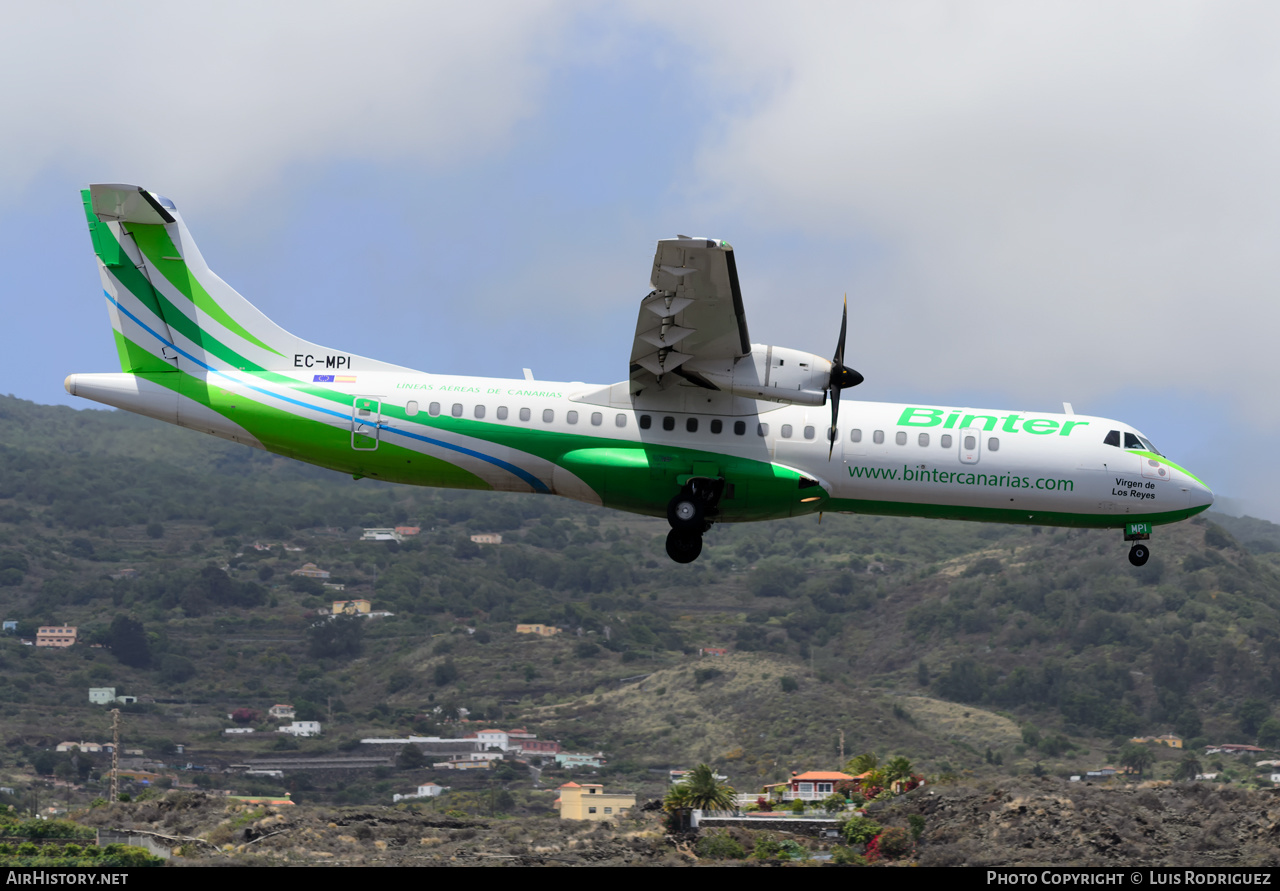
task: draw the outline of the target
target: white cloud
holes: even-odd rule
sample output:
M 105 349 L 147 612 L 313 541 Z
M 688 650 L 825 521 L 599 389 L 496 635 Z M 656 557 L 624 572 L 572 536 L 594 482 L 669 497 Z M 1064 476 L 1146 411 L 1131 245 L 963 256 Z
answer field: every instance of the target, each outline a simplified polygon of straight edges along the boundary
M 431 165 L 499 149 L 514 122 L 536 112 L 547 54 L 554 54 L 564 17 L 556 4 L 537 0 L 479 4 L 318 2 L 186 4 L 163 3 L 26 5 L 5 11 L 6 52 L 0 61 L 3 169 L 0 173 L 12 192 L 51 164 L 72 166 L 100 179 L 135 181 L 208 206 L 272 183 L 290 166 L 344 159 Z
M 673 36 L 699 46 L 696 79 L 728 96 L 748 85 L 750 98 L 728 104 L 703 157 L 704 200 L 730 214 L 816 235 L 835 254 L 858 251 L 857 258 L 796 254 L 763 260 L 780 269 L 770 301 L 792 296 L 779 289 L 851 289 L 862 325 L 859 362 L 869 375 L 889 368 L 902 383 L 927 388 L 942 379 L 961 389 L 999 380 L 1013 397 L 1061 396 L 1066 375 L 1078 401 L 1123 387 L 1176 386 L 1252 399 L 1280 387 L 1271 334 L 1280 320 L 1280 267 L 1272 259 L 1280 232 L 1280 119 L 1274 113 L 1280 66 L 1274 47 L 1280 9 L 1266 4 L 1071 3 L 876 3 L 739 8 L 735 14 L 684 7 Z M 779 329 L 794 341 L 810 325 L 794 319 Z M 1280 419 L 1280 403 L 1268 399 L 1267 422 Z

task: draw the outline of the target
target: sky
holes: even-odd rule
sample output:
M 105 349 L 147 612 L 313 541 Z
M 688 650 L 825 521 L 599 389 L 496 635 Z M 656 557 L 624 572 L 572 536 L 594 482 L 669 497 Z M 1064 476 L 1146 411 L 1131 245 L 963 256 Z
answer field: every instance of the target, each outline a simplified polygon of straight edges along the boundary
M 1227 508 L 1280 522 L 1280 478 L 1253 476 L 1243 443 L 1272 443 L 1280 431 L 1280 299 L 1280 53 L 1280 6 L 1245 2 L 853 2 L 796 4 L 624 2 L 312 3 L 28 5 L 6 11 L 6 52 L 0 59 L 0 253 L 6 269 L 0 299 L 12 322 L 0 360 L 0 390 L 35 402 L 87 406 L 62 390 L 67 373 L 119 370 L 78 194 L 90 182 L 134 182 L 174 200 L 212 268 L 278 323 L 309 341 L 427 371 L 477 375 L 607 383 L 623 379 L 656 240 L 679 233 L 725 239 L 734 245 L 752 340 L 832 355 L 844 293 L 851 309 L 846 360 L 867 378 L 848 398 L 1051 411 L 1070 401 L 1077 412 L 1124 419 L 1207 482 Z

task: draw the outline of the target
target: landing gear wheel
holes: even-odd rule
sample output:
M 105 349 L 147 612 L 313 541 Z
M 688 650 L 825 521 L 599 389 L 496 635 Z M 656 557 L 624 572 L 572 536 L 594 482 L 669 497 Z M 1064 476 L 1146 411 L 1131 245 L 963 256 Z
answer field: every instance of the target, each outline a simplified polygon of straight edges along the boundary
M 1150 555 L 1149 549 L 1145 544 L 1137 543 L 1131 547 L 1128 557 L 1131 564 L 1135 566 L 1142 566 L 1146 564 Z
M 669 502 L 667 513 L 670 525 L 675 530 L 686 531 L 700 534 L 706 526 L 705 516 L 706 512 L 704 504 L 692 494 L 687 492 L 682 492 Z
M 666 550 L 668 555 L 674 562 L 684 564 L 693 562 L 700 555 L 702 548 L 702 535 L 698 532 L 679 529 L 672 529 L 669 533 L 666 540 Z

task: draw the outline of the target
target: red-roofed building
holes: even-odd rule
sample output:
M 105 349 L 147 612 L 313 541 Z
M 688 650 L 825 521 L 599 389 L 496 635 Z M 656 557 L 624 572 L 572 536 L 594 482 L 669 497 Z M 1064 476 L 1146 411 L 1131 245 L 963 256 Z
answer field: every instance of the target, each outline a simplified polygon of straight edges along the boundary
M 788 782 L 765 786 L 765 792 L 775 796 L 781 791 L 782 800 L 787 801 L 799 800 L 814 801 L 825 799 L 834 793 L 836 784 L 844 781 L 851 781 L 858 778 L 845 773 L 833 771 L 809 771 L 804 773 L 794 774 Z

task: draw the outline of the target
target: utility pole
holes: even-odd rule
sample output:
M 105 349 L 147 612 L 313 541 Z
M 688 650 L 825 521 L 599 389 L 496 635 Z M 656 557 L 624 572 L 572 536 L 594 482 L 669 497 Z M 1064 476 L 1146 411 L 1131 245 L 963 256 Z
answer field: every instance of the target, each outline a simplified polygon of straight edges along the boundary
M 839 745 L 840 753 L 840 763 L 842 768 L 846 761 L 845 756 L 845 734 L 842 729 L 840 732 L 840 741 Z
M 120 743 L 119 730 L 120 711 L 116 707 L 112 712 L 112 729 L 113 737 L 112 760 L 110 786 L 111 790 L 111 802 L 119 801 L 119 779 L 118 760 Z

